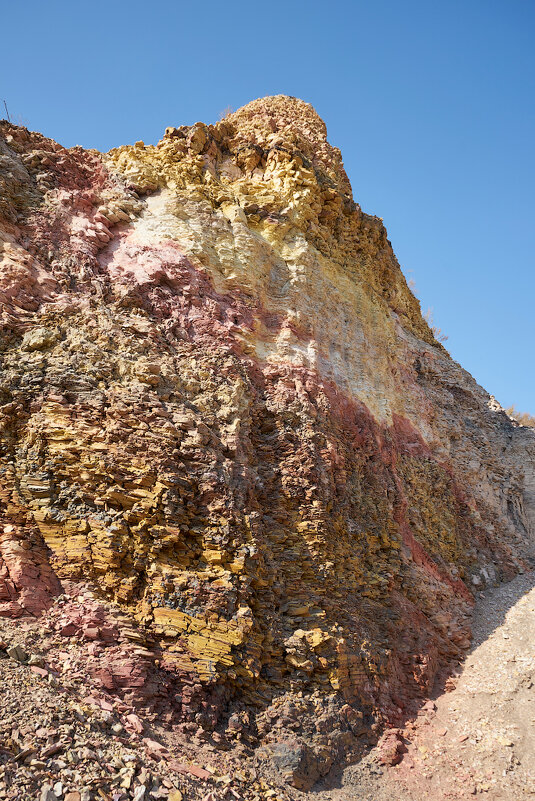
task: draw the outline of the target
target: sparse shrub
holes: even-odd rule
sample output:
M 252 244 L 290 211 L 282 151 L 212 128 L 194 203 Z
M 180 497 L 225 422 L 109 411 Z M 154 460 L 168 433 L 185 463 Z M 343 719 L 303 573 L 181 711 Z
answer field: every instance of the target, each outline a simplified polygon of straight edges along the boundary
M 518 421 L 521 425 L 535 428 L 535 416 L 525 412 L 519 412 L 513 404 L 505 410 L 508 415 Z
M 219 121 L 223 120 L 233 113 L 234 109 L 229 105 L 219 113 Z
M 428 309 L 424 315 L 424 318 L 431 329 L 436 340 L 440 342 L 446 341 L 450 337 L 443 332 L 441 328 L 435 325 L 433 317 L 432 309 L 428 307 Z

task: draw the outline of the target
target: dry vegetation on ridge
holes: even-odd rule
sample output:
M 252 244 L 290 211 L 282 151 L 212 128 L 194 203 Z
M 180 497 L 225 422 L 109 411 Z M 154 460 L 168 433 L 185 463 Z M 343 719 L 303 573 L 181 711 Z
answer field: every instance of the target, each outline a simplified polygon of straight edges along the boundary
M 531 427 L 535 428 L 535 416 L 525 412 L 519 412 L 514 405 L 507 408 L 506 411 L 508 415 L 522 425 Z

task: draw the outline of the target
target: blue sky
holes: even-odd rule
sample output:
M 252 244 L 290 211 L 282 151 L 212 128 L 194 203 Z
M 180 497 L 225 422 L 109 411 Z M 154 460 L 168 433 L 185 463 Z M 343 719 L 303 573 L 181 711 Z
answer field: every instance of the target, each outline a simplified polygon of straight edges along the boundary
M 282 93 L 298 96 L 312 103 L 327 123 L 330 142 L 341 148 L 355 197 L 365 211 L 382 216 L 405 275 L 413 280 L 424 311 L 431 307 L 435 322 L 449 337 L 446 344 L 452 355 L 500 402 L 535 414 L 535 377 L 533 353 L 535 174 L 535 5 L 532 0 L 372 0 L 233 2 L 183 2 L 176 0 L 83 3 L 27 0 L 3 5 L 0 99 L 6 99 L 12 118 L 69 146 L 77 144 L 102 150 L 141 139 L 148 143 L 157 142 L 166 126 L 215 121 L 228 105 L 234 109 L 259 96 Z

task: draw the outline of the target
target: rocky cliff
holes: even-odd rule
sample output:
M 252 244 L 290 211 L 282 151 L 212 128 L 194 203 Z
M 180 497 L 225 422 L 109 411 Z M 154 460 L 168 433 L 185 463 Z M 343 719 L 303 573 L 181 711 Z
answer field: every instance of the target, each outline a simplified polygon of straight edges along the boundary
M 294 98 L 278 96 L 255 101 L 214 125 L 168 128 L 156 147 L 139 142 L 104 153 L 62 146 L 6 122 L 0 123 L 0 616 L 44 616 L 60 593 L 64 610 L 53 624 L 65 639 L 89 644 L 85 668 L 96 688 L 162 715 L 169 729 L 226 751 L 239 747 L 268 773 L 273 766 L 296 787 L 307 788 L 336 762 L 357 755 L 383 725 L 399 723 L 428 692 L 441 669 L 460 659 L 469 644 L 473 588 L 511 577 L 529 564 L 535 532 L 535 433 L 515 423 L 436 342 L 399 268 L 381 219 L 365 214 L 354 201 L 339 151 L 327 143 L 325 125 L 310 105 Z M 93 606 L 79 602 L 81 588 L 93 592 Z

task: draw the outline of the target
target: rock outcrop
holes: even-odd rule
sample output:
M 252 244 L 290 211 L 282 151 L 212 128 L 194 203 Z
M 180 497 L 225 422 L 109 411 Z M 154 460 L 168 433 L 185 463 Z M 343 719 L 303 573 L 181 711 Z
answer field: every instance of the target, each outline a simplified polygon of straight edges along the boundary
M 6 122 L 0 123 L 0 615 L 40 615 L 70 583 L 84 584 L 120 608 L 137 647 L 122 653 L 103 617 L 84 623 L 82 609 L 64 621 L 65 636 L 82 637 L 89 627 L 104 648 L 93 678 L 110 692 L 167 710 L 170 725 L 185 732 L 215 732 L 226 749 L 239 741 L 265 767 L 305 790 L 338 760 L 354 755 L 388 723 L 396 726 L 431 686 L 441 668 L 461 658 L 469 643 L 472 589 L 515 575 L 530 563 L 535 526 L 535 432 L 515 423 L 434 338 L 399 268 L 381 219 L 365 214 L 354 201 L 339 151 L 327 143 L 325 125 L 310 105 L 293 98 L 278 96 L 255 101 L 214 125 L 168 128 L 156 147 L 139 142 L 104 154 L 61 145 Z

